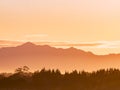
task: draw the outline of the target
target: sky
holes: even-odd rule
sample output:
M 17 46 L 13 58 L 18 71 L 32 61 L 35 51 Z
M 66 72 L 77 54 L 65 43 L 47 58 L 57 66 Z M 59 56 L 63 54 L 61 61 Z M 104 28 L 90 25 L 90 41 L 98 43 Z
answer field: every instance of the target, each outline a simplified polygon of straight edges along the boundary
M 120 24 L 120 0 L 0 0 L 0 39 L 2 40 L 15 41 L 23 41 L 44 42 L 68 42 L 71 44 L 78 43 L 76 44 L 86 43 L 84 44 L 95 43 L 100 43 L 100 45 L 95 46 L 91 46 L 89 47 L 85 45 L 85 47 L 79 45 L 79 48 L 82 49 L 86 50 L 91 51 L 97 54 L 116 53 L 120 53 Z M 64 45 L 62 44 L 62 46 L 66 46 Z M 66 44 L 69 46 L 71 45 Z M 75 46 L 77 45 L 72 45 Z

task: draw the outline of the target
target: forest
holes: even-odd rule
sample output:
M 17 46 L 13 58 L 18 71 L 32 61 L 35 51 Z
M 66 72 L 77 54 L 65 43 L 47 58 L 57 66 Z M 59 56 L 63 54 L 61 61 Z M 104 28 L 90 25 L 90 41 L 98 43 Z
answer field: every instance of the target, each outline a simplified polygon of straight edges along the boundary
M 29 72 L 29 68 L 26 66 L 21 67 L 23 68 L 17 68 L 14 73 L 11 74 L 3 73 L 0 74 L 0 90 L 120 90 L 120 70 L 118 69 L 110 68 L 112 69 L 103 69 L 93 72 L 77 71 L 75 70 L 71 72 L 66 72 L 63 74 L 61 74 L 60 70 L 47 70 L 44 68 L 40 70 L 38 70 L 34 72 Z

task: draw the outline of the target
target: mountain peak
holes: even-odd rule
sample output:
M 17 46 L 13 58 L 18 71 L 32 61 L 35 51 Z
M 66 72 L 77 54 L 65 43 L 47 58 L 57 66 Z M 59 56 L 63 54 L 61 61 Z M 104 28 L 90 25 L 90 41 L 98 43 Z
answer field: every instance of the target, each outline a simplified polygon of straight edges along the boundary
M 33 43 L 31 42 L 27 42 L 19 46 L 24 47 L 32 47 L 37 46 Z
M 67 49 L 76 50 L 76 48 L 72 47 L 71 47 Z

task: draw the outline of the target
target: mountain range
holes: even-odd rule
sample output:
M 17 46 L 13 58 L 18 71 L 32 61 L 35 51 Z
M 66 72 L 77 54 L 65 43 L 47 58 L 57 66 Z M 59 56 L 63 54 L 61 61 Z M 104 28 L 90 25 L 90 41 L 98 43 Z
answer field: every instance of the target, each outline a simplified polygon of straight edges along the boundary
M 21 45 L 14 47 L 6 47 L 0 48 L 0 70 L 1 72 L 12 71 L 16 68 L 22 66 L 26 65 L 27 66 L 31 68 L 31 71 L 38 70 L 42 68 L 53 69 L 60 69 L 62 72 L 67 71 L 71 71 L 75 69 L 79 70 L 92 71 L 100 69 L 115 68 L 120 68 L 120 54 L 116 54 L 102 55 L 96 55 L 91 52 L 86 52 L 82 50 L 72 47 L 65 49 L 52 47 L 48 45 L 36 45 L 30 42 L 28 42 Z

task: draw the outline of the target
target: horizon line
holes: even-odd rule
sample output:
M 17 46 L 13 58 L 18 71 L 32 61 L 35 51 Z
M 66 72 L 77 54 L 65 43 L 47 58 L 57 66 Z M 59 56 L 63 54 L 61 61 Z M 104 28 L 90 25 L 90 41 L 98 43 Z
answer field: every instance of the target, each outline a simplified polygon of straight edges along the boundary
M 32 44 L 38 46 L 48 46 L 52 48 L 61 49 L 65 49 L 63 50 L 74 48 L 72 49 L 80 50 L 85 52 L 90 53 L 97 56 L 101 56 L 114 55 L 119 55 L 120 53 L 115 53 L 101 54 L 95 54 L 94 52 L 90 51 L 86 51 L 82 49 L 76 48 L 77 47 L 73 45 L 77 45 L 78 47 L 78 45 L 82 46 L 86 45 L 87 46 L 91 45 L 91 46 L 100 45 L 98 44 L 97 43 L 92 45 L 92 44 L 73 44 L 59 45 L 55 45 L 43 44 L 39 44 L 40 43 L 46 43 L 44 42 L 34 42 L 30 41 L 24 42 L 10 41 L 8 42 L 15 42 L 20 43 L 15 45 L 16 46 L 12 45 L 14 46 L 8 46 L 10 45 L 3 47 L 5 46 L 1 47 L 0 48 L 4 48 L 15 47 L 21 46 L 28 43 L 28 44 Z M 51 42 L 45 42 L 48 43 L 53 43 Z M 66 46 L 65 47 L 65 48 L 62 47 Z M 0 39 L 0 41 L 1 41 L 1 40 Z M 60 41 L 60 43 L 61 43 L 61 42 Z M 74 46 L 71 46 L 72 45 Z M 58 46 L 60 47 L 57 47 Z M 37 43 L 38 43 L 38 44 L 37 44 Z

